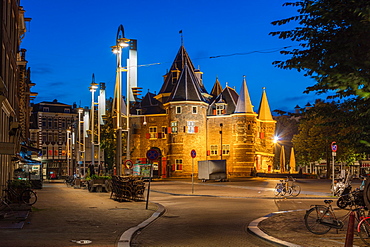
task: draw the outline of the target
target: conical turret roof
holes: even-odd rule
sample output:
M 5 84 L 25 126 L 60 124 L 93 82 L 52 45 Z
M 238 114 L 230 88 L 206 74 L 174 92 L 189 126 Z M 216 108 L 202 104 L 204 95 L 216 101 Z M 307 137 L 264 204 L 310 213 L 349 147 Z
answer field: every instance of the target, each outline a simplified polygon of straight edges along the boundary
M 202 96 L 201 89 L 199 85 L 198 81 L 191 69 L 186 63 L 183 69 L 178 81 L 175 86 L 170 96 L 168 101 L 202 101 L 206 102 L 207 100 Z
M 218 77 L 217 77 L 213 87 L 210 94 L 214 97 L 216 97 L 222 93 L 222 87 L 218 79 Z
M 262 97 L 261 99 L 259 108 L 258 113 L 258 119 L 264 121 L 273 121 L 273 120 L 269 105 L 267 98 L 266 91 L 264 87 L 263 90 Z
M 237 103 L 235 111 L 235 113 L 254 113 L 253 109 L 253 105 L 252 105 L 247 86 L 245 77 L 244 77 L 241 89 Z

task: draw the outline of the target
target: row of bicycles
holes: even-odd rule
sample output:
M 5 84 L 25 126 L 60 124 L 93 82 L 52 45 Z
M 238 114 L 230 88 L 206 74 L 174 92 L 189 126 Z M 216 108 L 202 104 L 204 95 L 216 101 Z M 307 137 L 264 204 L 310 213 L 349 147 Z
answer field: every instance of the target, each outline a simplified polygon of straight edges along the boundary
M 336 215 L 332 204 L 334 200 L 324 200 L 324 205 L 312 205 L 310 209 L 306 211 L 304 218 L 305 225 L 309 232 L 319 235 L 327 234 L 331 229 L 335 229 L 339 230 L 343 229 L 346 224 L 348 224 L 351 213 L 354 215 L 355 221 L 354 231 L 360 238 L 365 245 L 370 246 L 370 213 L 364 202 L 364 193 L 363 186 L 354 190 L 349 184 L 341 193 L 337 194 L 339 197 L 336 203 L 340 209 L 347 209 L 347 212 L 343 215 L 339 217 Z
M 296 183 L 296 179 L 290 176 L 288 176 L 287 179 L 283 180 L 280 180 L 279 184 L 278 182 L 274 189 L 274 195 L 277 196 L 287 196 L 285 195 L 293 196 L 297 196 L 299 195 L 301 191 L 301 187 L 297 184 Z

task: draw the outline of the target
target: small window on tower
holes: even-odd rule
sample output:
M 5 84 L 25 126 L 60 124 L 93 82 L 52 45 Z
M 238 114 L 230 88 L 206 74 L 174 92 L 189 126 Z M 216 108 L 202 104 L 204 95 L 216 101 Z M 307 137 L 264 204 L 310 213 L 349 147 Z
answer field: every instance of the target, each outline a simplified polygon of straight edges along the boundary
M 181 106 L 176 106 L 176 114 L 181 114 L 182 112 Z
M 198 112 L 197 108 L 198 109 L 196 106 L 193 106 L 192 108 L 192 112 L 193 114 L 197 114 Z

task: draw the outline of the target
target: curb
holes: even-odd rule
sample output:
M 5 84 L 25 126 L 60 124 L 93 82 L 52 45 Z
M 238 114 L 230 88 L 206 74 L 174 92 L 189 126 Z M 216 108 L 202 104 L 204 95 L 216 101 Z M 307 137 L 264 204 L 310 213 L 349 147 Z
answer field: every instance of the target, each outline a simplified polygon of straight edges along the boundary
M 153 203 L 156 204 L 158 207 L 157 211 L 152 214 L 152 216 L 138 225 L 127 230 L 123 233 L 118 241 L 117 247 L 130 247 L 131 245 L 131 241 L 135 233 L 140 230 L 146 227 L 147 226 L 159 217 L 165 212 L 165 210 L 164 206 L 158 203 Z
M 274 237 L 270 236 L 261 230 L 258 226 L 258 224 L 262 221 L 267 219 L 272 216 L 277 214 L 294 212 L 299 211 L 303 211 L 303 209 L 299 210 L 295 210 L 281 211 L 271 213 L 265 216 L 252 221 L 248 226 L 248 230 L 259 237 L 271 242 L 275 243 L 279 245 L 291 247 L 302 247 L 302 246 L 295 244 L 282 240 L 278 239 Z

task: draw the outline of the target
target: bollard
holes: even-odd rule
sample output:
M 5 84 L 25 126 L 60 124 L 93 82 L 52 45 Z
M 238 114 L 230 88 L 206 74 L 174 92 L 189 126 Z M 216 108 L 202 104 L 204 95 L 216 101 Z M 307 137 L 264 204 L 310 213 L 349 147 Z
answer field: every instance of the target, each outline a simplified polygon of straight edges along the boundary
M 347 231 L 345 243 L 345 247 L 352 247 L 353 245 L 354 233 L 354 229 L 355 213 L 356 212 L 352 211 L 349 216 L 348 228 Z

